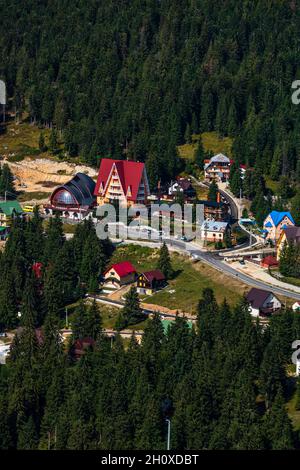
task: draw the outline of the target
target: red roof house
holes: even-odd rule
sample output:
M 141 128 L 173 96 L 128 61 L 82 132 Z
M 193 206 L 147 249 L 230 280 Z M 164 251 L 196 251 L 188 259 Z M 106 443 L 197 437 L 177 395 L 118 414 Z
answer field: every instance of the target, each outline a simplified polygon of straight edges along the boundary
M 41 279 L 42 278 L 42 274 L 43 264 L 41 262 L 37 262 L 32 265 L 32 269 L 37 279 Z
M 146 204 L 150 192 L 146 170 L 144 163 L 122 160 L 117 160 L 102 158 L 94 194 L 97 198 L 98 205 L 111 202 L 115 200 L 119 200 L 121 204 L 125 205 L 142 204 Z
M 128 261 L 124 261 L 113 265 L 104 272 L 103 277 L 104 275 L 104 280 L 106 284 L 111 284 L 112 287 L 116 288 L 126 284 L 129 284 L 135 281 L 136 275 L 136 270 L 132 264 Z
M 154 270 L 141 273 L 138 277 L 137 282 L 137 291 L 141 294 L 151 294 L 156 290 L 163 287 L 166 283 L 166 280 L 164 274 L 158 269 Z
M 76 359 L 80 359 L 82 355 L 84 355 L 88 350 L 93 348 L 95 344 L 95 340 L 93 338 L 88 337 L 81 339 L 77 339 L 74 343 L 72 347 L 72 352 Z
M 278 267 L 278 262 L 276 258 L 273 256 L 269 255 L 262 259 L 260 264 L 262 268 L 263 267 L 269 269 Z

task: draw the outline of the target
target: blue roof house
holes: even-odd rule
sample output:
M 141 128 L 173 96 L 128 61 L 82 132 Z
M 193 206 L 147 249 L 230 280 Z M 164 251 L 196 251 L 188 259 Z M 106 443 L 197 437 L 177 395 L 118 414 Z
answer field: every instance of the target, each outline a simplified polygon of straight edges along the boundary
M 271 240 L 276 244 L 281 234 L 282 230 L 290 226 L 295 226 L 294 220 L 290 212 L 286 211 L 272 211 L 266 218 L 263 225 L 264 231 L 266 235 L 265 237 L 267 240 Z

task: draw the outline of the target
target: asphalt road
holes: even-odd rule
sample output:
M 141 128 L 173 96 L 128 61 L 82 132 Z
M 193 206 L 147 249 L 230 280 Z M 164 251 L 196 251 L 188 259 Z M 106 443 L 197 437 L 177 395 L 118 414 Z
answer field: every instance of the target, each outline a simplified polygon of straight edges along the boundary
M 292 290 L 287 289 L 272 285 L 259 280 L 256 280 L 252 277 L 239 271 L 237 271 L 229 265 L 219 259 L 218 255 L 196 249 L 192 249 L 191 244 L 186 243 L 186 251 L 194 253 L 198 255 L 200 260 L 206 263 L 214 268 L 239 280 L 252 287 L 256 287 L 262 289 L 271 291 L 275 294 L 285 296 L 296 300 L 300 300 L 300 293 L 293 292 Z M 176 244 L 172 241 L 172 245 Z

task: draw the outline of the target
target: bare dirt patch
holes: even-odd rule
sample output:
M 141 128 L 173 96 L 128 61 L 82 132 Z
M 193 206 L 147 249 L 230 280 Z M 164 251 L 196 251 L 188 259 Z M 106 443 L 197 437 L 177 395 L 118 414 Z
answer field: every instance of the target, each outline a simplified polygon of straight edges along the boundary
M 15 186 L 18 191 L 23 191 L 26 200 L 26 193 L 30 193 L 28 200 L 34 201 L 34 193 L 45 193 L 45 198 L 43 199 L 37 198 L 39 203 L 46 202 L 54 187 L 58 185 L 63 184 L 70 180 L 76 173 L 81 172 L 86 174 L 94 178 L 97 176 L 97 170 L 85 165 L 81 165 L 73 163 L 63 162 L 58 162 L 54 160 L 37 158 L 39 159 L 26 158 L 19 162 L 7 162 L 12 172 L 16 178 L 16 182 Z

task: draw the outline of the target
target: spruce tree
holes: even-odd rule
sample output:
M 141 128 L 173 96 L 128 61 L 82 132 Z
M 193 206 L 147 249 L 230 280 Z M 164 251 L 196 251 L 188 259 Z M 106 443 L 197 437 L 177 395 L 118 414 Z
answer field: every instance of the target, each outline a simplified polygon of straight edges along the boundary
M 160 269 L 161 271 L 164 275 L 167 280 L 171 279 L 174 273 L 171 262 L 171 260 L 168 248 L 165 241 L 159 251 L 159 258 L 157 264 L 157 269 Z
M 199 170 L 203 170 L 204 161 L 205 157 L 205 152 L 202 141 L 201 135 L 200 135 L 195 152 L 194 157 L 196 165 L 201 169 Z
M 269 411 L 265 417 L 265 424 L 264 428 L 267 439 L 269 445 L 272 450 L 289 450 L 294 448 L 294 442 L 292 424 L 288 416 L 284 406 L 284 402 L 282 394 L 281 389 L 279 388 L 274 401 Z
M 52 128 L 49 139 L 49 149 L 53 154 L 57 153 L 58 149 L 58 144 L 57 133 L 55 129 L 53 128 Z
M 124 322 L 124 326 L 132 325 L 144 320 L 145 316 L 140 306 L 140 302 L 139 297 L 137 291 L 135 287 L 131 287 L 129 291 L 125 296 L 125 304 L 123 308 L 121 313 L 123 322 Z
M 218 187 L 217 183 L 213 180 L 210 184 L 209 186 L 208 199 L 208 200 L 213 202 L 217 202 L 218 192 Z
M 45 138 L 43 132 L 41 132 L 39 137 L 39 141 L 38 146 L 39 144 L 39 149 L 41 152 L 45 152 L 47 149 L 46 143 L 45 142 Z
M 299 226 L 300 224 L 300 191 L 298 191 L 292 200 L 291 211 L 291 213 L 294 219 L 296 225 Z
M 15 194 L 14 181 L 14 179 L 8 164 L 4 164 L 2 167 L 0 177 L 0 194 L 3 198 L 5 195 L 6 192 L 7 194 L 8 199 Z

